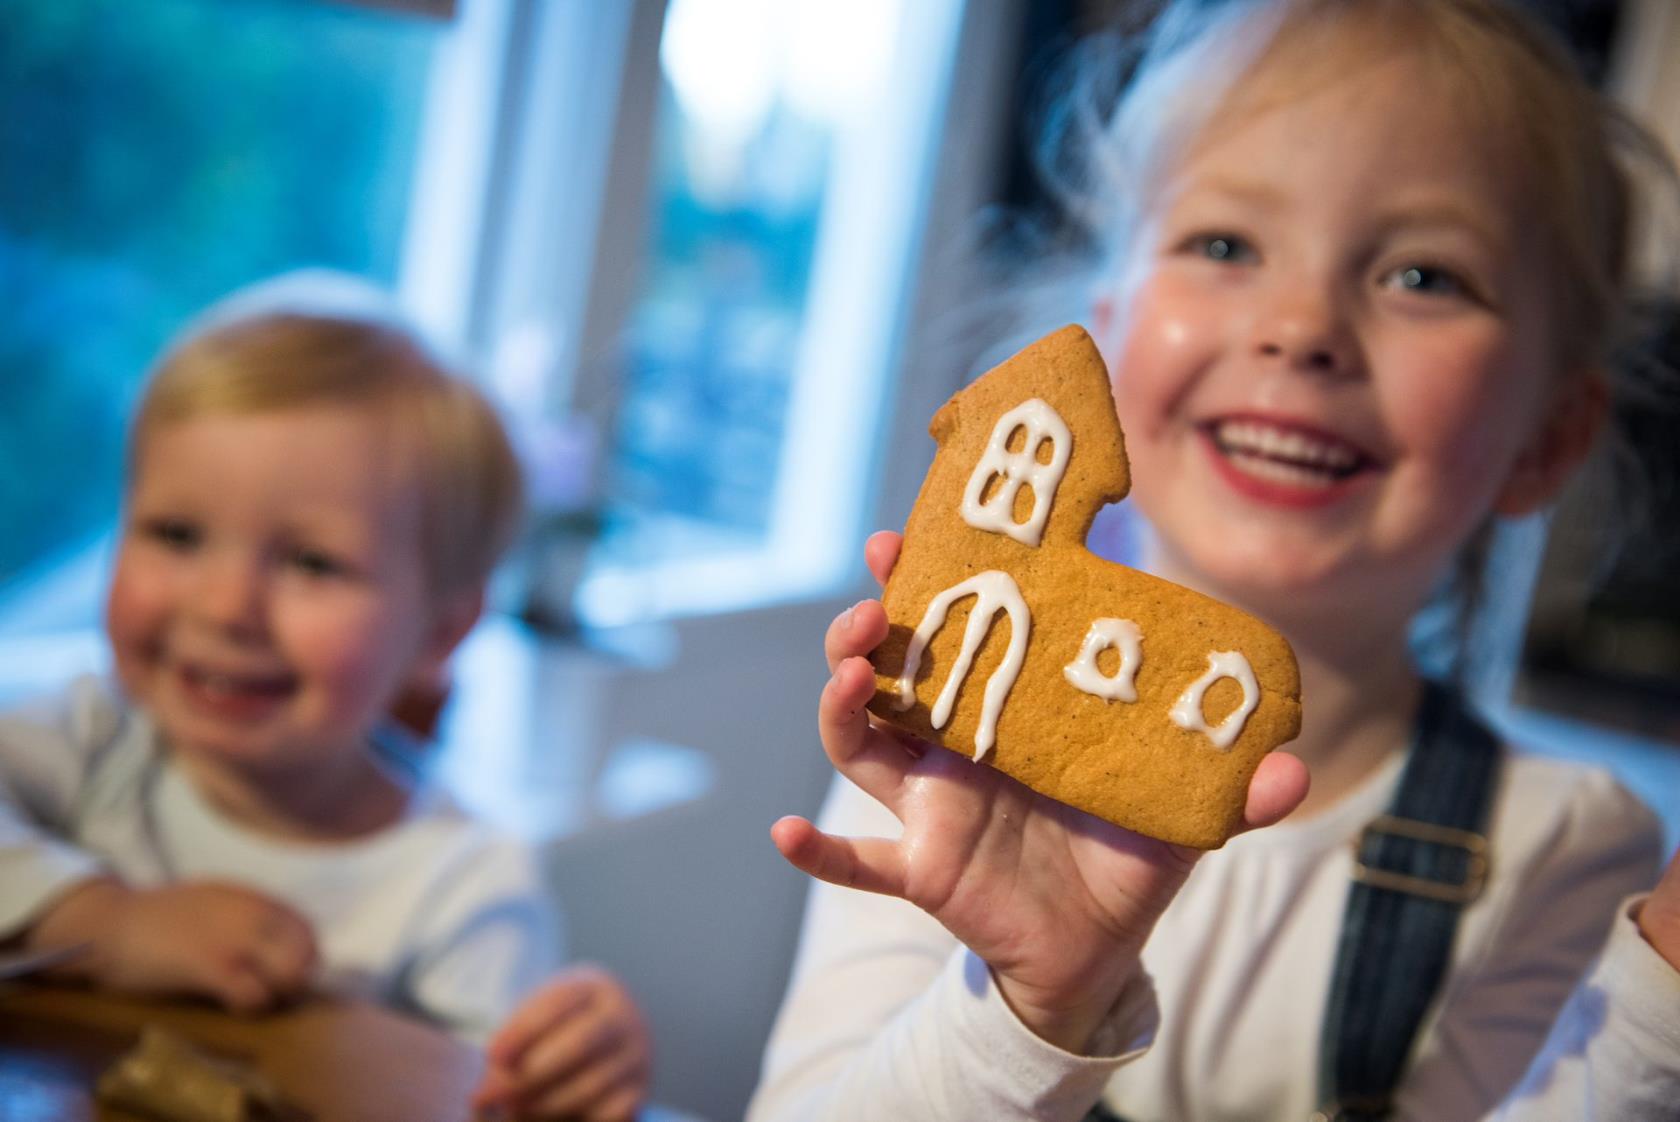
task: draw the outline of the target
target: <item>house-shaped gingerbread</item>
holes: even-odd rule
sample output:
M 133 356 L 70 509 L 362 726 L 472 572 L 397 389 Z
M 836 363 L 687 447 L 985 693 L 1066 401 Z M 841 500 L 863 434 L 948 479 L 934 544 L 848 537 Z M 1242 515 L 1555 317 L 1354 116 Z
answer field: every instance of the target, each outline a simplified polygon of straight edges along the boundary
M 1129 471 L 1103 360 L 1085 330 L 1072 325 L 1041 339 L 958 392 L 936 413 L 929 428 L 939 447 L 906 526 L 903 547 L 883 597 L 890 624 L 888 638 L 872 653 L 877 689 L 869 707 L 877 718 L 997 768 L 1041 793 L 1143 834 L 1204 849 L 1219 847 L 1240 825 L 1249 780 L 1265 753 L 1295 737 L 1299 727 L 1299 677 L 1293 653 L 1282 635 L 1234 606 L 1089 553 L 1084 543 L 1099 508 L 1125 497 Z

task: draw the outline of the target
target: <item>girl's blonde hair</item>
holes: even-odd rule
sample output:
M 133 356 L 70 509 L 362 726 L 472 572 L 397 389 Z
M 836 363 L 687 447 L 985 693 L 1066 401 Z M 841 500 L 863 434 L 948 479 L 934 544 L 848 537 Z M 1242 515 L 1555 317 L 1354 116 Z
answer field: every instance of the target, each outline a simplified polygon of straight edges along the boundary
M 1680 186 L 1663 144 L 1607 96 L 1590 86 L 1564 44 L 1506 0 L 1175 0 L 1156 19 L 1139 52 L 1102 35 L 1084 44 L 1067 73 L 1067 85 L 1049 113 L 1040 167 L 1063 210 L 1082 230 L 1095 257 L 1110 263 L 1126 254 L 1129 234 L 1153 189 L 1200 132 L 1226 110 L 1255 111 L 1383 60 L 1406 55 L 1421 58 L 1433 78 L 1529 173 L 1523 198 L 1533 209 L 1533 236 L 1550 243 L 1558 280 L 1553 286 L 1560 365 L 1588 370 L 1608 363 L 1629 333 L 1641 283 L 1631 246 L 1659 217 L 1640 213 L 1641 201 L 1674 203 Z M 1672 268 L 1659 282 L 1673 285 Z
M 165 425 L 210 415 L 244 415 L 329 405 L 376 409 L 405 443 L 421 498 L 421 554 L 433 592 L 442 596 L 482 583 L 519 530 L 523 501 L 522 472 L 506 431 L 492 405 L 475 386 L 431 349 L 381 290 L 355 278 L 322 270 L 288 274 L 234 293 L 199 316 L 163 352 L 153 370 L 132 424 L 129 454 L 130 478 L 151 434 Z

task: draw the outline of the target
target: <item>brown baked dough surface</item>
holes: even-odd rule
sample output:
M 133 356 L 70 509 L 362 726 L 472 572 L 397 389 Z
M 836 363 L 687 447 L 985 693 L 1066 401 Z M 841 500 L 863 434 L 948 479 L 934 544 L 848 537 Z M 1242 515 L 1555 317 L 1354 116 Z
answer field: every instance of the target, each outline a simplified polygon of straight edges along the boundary
M 959 653 L 974 594 L 957 599 L 920 658 L 913 707 L 901 711 L 897 684 L 911 636 L 935 596 L 977 573 L 999 569 L 1012 577 L 1031 614 L 1024 664 L 999 710 L 994 745 L 977 766 L 995 766 L 1043 794 L 1143 834 L 1203 849 L 1217 848 L 1239 827 L 1249 781 L 1262 756 L 1298 734 L 1300 714 L 1298 671 L 1292 649 L 1279 633 L 1245 612 L 1186 588 L 1095 556 L 1083 544 L 1099 508 L 1124 497 L 1130 485 L 1127 463 L 1104 362 L 1084 329 L 1070 325 L 1036 342 L 955 394 L 929 424 L 939 448 L 905 528 L 903 548 L 883 596 L 890 624 L 888 637 L 872 654 L 878 689 L 868 708 L 880 720 L 973 757 L 986 684 L 1003 659 L 1013 626 L 1003 611 L 995 613 L 943 728 L 932 727 L 931 710 Z M 1037 546 L 967 524 L 960 512 L 963 495 L 1002 415 L 1033 397 L 1048 403 L 1072 431 L 1071 451 Z M 1247 660 L 1259 685 L 1259 702 L 1228 751 L 1216 748 L 1207 734 L 1178 727 L 1168 716 L 1175 702 L 1206 670 L 1215 651 L 1237 651 Z M 1141 659 L 1135 676 L 1136 702 L 1109 700 L 1078 689 L 1065 676 L 1095 618 L 1129 619 L 1141 630 Z M 1238 683 L 1226 678 L 1209 688 L 1202 706 L 1206 723 L 1216 726 L 1241 700 Z M 1117 656 L 1112 650 L 1097 666 L 1112 674 Z M 1023 498 L 1015 506 L 1015 522 L 1025 521 L 1028 509 Z

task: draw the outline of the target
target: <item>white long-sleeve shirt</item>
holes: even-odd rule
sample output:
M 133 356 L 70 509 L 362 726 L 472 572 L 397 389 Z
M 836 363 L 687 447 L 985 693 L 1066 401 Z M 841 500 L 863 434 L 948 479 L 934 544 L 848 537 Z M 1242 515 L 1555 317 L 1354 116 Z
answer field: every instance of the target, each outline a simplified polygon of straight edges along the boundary
M 1352 840 L 1391 799 L 1402 761 L 1398 756 L 1325 814 L 1238 837 L 1201 860 L 1142 954 L 1161 1013 L 1143 991 L 1119 1003 L 1095 1056 L 1072 1056 L 1036 1038 L 1009 1012 L 984 966 L 924 912 L 895 899 L 814 884 L 792 980 L 766 1053 L 762 1082 L 748 1114 L 752 1122 L 816 1122 L 823 1119 L 1079 1119 L 1097 1096 L 1133 1122 L 1306 1119 L 1314 1109 L 1319 1034 L 1351 872 Z M 1464 914 L 1444 988 L 1398 1090 L 1396 1119 L 1426 1122 L 1476 1119 L 1493 1110 L 1522 1077 L 1569 993 L 1604 941 L 1618 902 L 1653 881 L 1661 841 L 1650 812 L 1600 770 L 1517 756 L 1505 767 L 1491 825 L 1492 867 L 1485 893 Z M 899 827 L 889 813 L 842 780 L 832 791 L 820 825 L 838 834 L 895 836 Z M 1615 1118 L 1623 1115 L 1546 1115 L 1534 1099 L 1509 1119 Z
M 0 716 L 0 939 L 17 933 L 74 884 L 107 872 L 138 888 L 204 878 L 238 882 L 291 905 L 313 925 L 322 962 L 321 985 L 330 992 L 351 993 L 425 1017 L 469 1039 L 483 1041 L 559 962 L 558 919 L 530 847 L 470 819 L 441 790 L 421 785 L 401 820 L 374 834 L 343 843 L 299 843 L 256 834 L 225 818 L 169 759 L 150 720 L 97 678 L 79 678 L 61 695 Z
M 1641 936 L 1634 920 L 1640 898 L 1632 899 L 1620 910 L 1603 953 L 1591 972 L 1574 991 L 1525 1077 L 1494 1116 L 1493 1122 L 1671 1122 L 1680 1116 L 1680 969 L 1664 960 Z

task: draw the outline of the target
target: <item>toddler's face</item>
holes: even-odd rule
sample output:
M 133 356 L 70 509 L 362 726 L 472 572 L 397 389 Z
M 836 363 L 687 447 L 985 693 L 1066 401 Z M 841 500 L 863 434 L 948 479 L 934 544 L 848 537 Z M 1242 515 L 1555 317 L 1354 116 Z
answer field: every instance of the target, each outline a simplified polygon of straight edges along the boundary
M 1156 194 L 1131 254 L 1103 338 L 1136 482 L 1133 496 L 1155 529 L 1161 570 L 1283 620 L 1308 596 L 1322 608 L 1392 610 L 1403 619 L 1424 600 L 1451 556 L 1493 505 L 1550 394 L 1546 277 L 1518 184 L 1483 130 L 1466 126 L 1416 62 L 1403 59 L 1367 69 L 1295 98 L 1215 119 Z
M 431 619 L 419 549 L 419 501 L 402 452 L 375 413 L 354 407 L 311 407 L 273 413 L 209 416 L 161 425 L 147 434 L 131 485 L 106 618 L 117 669 L 125 689 L 154 716 L 175 749 L 255 771 L 308 765 L 364 748 L 366 735 L 406 677 L 427 657 Z

